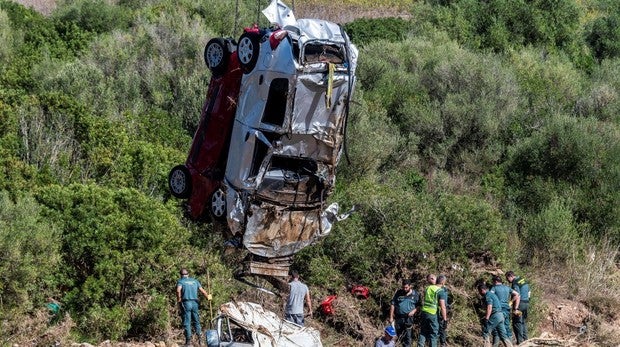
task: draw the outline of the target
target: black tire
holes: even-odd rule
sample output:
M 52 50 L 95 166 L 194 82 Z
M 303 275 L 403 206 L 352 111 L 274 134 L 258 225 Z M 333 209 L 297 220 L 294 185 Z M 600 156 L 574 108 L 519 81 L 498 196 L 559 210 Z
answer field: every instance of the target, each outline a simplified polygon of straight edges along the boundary
M 222 221 L 226 219 L 226 196 L 224 191 L 219 187 L 212 195 L 210 199 L 210 211 L 212 216 L 214 220 Z
M 253 70 L 258 60 L 259 52 L 259 37 L 255 34 L 245 33 L 240 36 L 237 48 L 237 55 L 243 72 L 247 74 Z
M 224 74 L 228 65 L 230 53 L 227 45 L 225 40 L 221 38 L 214 38 L 209 41 L 205 47 L 204 54 L 204 59 L 207 66 L 211 71 L 214 76 L 220 76 Z
M 172 195 L 178 198 L 185 199 L 189 197 L 191 193 L 191 176 L 189 170 L 183 165 L 176 165 L 170 172 L 168 178 L 168 185 Z

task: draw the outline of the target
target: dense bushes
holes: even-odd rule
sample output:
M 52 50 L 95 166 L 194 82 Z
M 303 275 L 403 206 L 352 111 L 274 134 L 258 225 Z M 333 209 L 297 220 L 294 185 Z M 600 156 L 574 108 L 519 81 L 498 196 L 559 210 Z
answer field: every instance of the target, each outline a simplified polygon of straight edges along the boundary
M 460 0 L 456 1 L 442 2 L 442 6 L 433 8 L 430 19 L 434 24 L 450 33 L 458 41 L 473 48 L 491 49 L 498 52 L 529 45 L 546 47 L 550 49 L 565 49 L 579 40 L 579 9 L 574 1 L 566 0 L 542 1 L 525 1 L 495 0 L 482 2 L 471 0 Z
M 29 195 L 19 196 L 14 202 L 5 191 L 0 191 L 0 251 L 2 255 L 0 259 L 0 275 L 2 279 L 0 287 L 1 307 L 0 319 L 6 319 L 14 315 L 20 316 L 26 313 L 44 301 L 46 296 L 54 296 L 58 294 L 57 290 L 59 282 L 54 273 L 61 262 L 61 231 L 59 224 L 45 218 L 41 206 Z
M 377 40 L 400 41 L 405 38 L 411 25 L 411 22 L 398 18 L 384 18 L 374 19 L 360 18 L 344 25 L 344 29 L 355 44 L 364 45 L 373 41 Z
M 346 208 L 357 205 L 360 209 L 347 220 L 339 223 L 322 243 L 301 251 L 294 262 L 309 283 L 324 292 L 337 292 L 351 283 L 364 283 L 372 288 L 375 309 L 392 293 L 385 280 L 456 268 L 453 279 L 466 287 L 474 279 L 469 263 L 478 260 L 501 266 L 563 264 L 582 269 L 592 240 L 604 237 L 606 249 L 615 249 L 620 241 L 620 61 L 617 57 L 617 6 L 602 0 L 583 7 L 571 1 L 490 1 L 454 0 L 411 3 L 412 19 L 360 19 L 344 26 L 360 48 L 357 90 L 347 130 L 347 144 L 351 162 L 339 165 L 337 190 L 332 198 Z M 256 21 L 256 2 L 239 1 L 238 17 L 233 2 L 220 0 L 210 3 L 121 0 L 118 5 L 89 0 L 68 2 L 47 18 L 12 2 L 0 0 L 0 255 L 0 317 L 7 328 L 0 333 L 0 342 L 19 332 L 19 320 L 37 312 L 48 295 L 58 298 L 72 318 L 66 325 L 78 339 L 99 340 L 167 336 L 177 320 L 172 292 L 179 266 L 186 266 L 204 282 L 208 270 L 213 278 L 214 307 L 235 295 L 241 287 L 231 279 L 232 268 L 220 260 L 222 238 L 213 227 L 184 221 L 178 201 L 167 201 L 166 175 L 171 167 L 183 161 L 198 120 L 209 76 L 202 57 L 205 42 L 213 36 L 238 36 L 241 27 Z M 470 311 L 457 325 L 467 330 L 476 326 Z M 379 320 L 375 311 L 367 316 Z

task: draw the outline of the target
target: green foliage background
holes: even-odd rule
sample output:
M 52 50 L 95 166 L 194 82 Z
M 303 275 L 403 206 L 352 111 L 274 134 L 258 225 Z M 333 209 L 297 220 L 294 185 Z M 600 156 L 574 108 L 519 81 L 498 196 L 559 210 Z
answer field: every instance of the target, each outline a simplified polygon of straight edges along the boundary
M 345 206 L 360 205 L 360 211 L 337 225 L 326 240 L 297 254 L 295 265 L 318 292 L 338 291 L 348 284 L 363 283 L 373 291 L 374 308 L 382 309 L 401 277 L 421 278 L 427 271 L 450 272 L 453 282 L 469 290 L 475 279 L 470 263 L 478 258 L 502 268 L 536 272 L 538 264 L 567 265 L 592 244 L 603 242 L 614 250 L 620 243 L 620 36 L 620 6 L 612 0 L 513 1 L 431 0 L 423 2 L 389 2 L 409 13 L 411 19 L 359 19 L 344 26 L 360 49 L 357 92 L 349 123 L 347 146 L 352 161 L 340 163 L 336 193 L 331 199 Z M 226 301 L 243 287 L 232 279 L 233 266 L 222 261 L 222 239 L 212 226 L 186 221 L 181 202 L 170 198 L 165 182 L 169 169 L 185 160 L 210 76 L 201 58 L 204 45 L 212 36 L 239 36 L 242 27 L 256 20 L 255 2 L 218 0 L 208 2 L 123 0 L 114 5 L 96 0 L 66 0 L 48 18 L 7 0 L 0 0 L 0 317 L 0 345 L 15 337 L 20 321 L 42 307 L 49 296 L 56 297 L 76 323 L 71 332 L 74 339 L 92 341 L 166 337 L 177 323 L 173 292 L 177 271 L 183 265 L 204 282 L 209 270 L 215 306 Z M 363 312 L 380 325 L 385 312 Z M 462 326 L 477 330 L 475 322 L 463 318 Z

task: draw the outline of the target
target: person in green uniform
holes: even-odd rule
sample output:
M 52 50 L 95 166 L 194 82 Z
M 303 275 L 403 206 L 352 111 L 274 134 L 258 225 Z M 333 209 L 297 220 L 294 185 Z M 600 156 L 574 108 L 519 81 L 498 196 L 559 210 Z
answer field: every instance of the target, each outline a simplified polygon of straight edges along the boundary
M 208 294 L 202 287 L 199 281 L 193 278 L 189 277 L 189 273 L 187 269 L 184 268 L 180 270 L 181 278 L 177 281 L 176 290 L 177 301 L 180 307 L 180 313 L 185 334 L 185 345 L 189 346 L 191 341 L 192 333 L 191 324 L 193 323 L 196 334 L 200 345 L 201 342 L 201 330 L 198 301 L 199 302 L 198 294 L 199 290 L 209 301 L 210 297 Z
M 404 279 L 402 282 L 402 288 L 396 291 L 391 301 L 390 307 L 389 320 L 394 326 L 399 339 L 402 341 L 402 346 L 407 347 L 411 347 L 411 332 L 413 324 L 413 318 L 417 310 L 419 299 L 419 294 L 412 288 L 410 279 Z
M 529 304 L 530 294 L 530 287 L 528 282 L 524 278 L 516 276 L 513 271 L 508 271 L 506 274 L 507 281 L 510 282 L 512 289 L 518 292 L 520 297 L 520 300 L 517 306 L 513 307 L 513 327 L 517 342 L 519 344 L 528 339 L 527 322 Z
M 493 284 L 489 291 L 493 292 L 497 296 L 500 301 L 502 308 L 502 312 L 504 316 L 504 324 L 506 332 L 507 337 L 512 341 L 512 332 L 510 315 L 511 311 L 511 300 L 514 306 L 518 308 L 520 298 L 518 292 L 511 288 L 503 284 L 500 276 L 496 275 L 492 277 L 492 282 Z M 499 346 L 499 337 L 495 331 L 493 334 L 493 346 Z
M 438 306 L 438 293 L 441 289 L 441 287 L 436 285 L 436 276 L 433 274 L 429 274 L 426 279 L 428 284 L 424 291 L 424 297 L 422 301 L 422 317 L 419 337 L 417 347 L 425 347 L 427 339 L 431 347 L 437 347 L 437 343 L 439 328 L 439 324 L 437 316 Z
M 513 345 L 506 335 L 505 327 L 503 323 L 504 319 L 501 304 L 497 296 L 493 292 L 489 291 L 487 286 L 483 282 L 477 286 L 479 294 L 483 297 L 486 307 L 483 323 L 482 335 L 484 342 L 484 347 L 490 347 L 492 343 L 490 339 L 493 331 L 497 331 L 499 337 L 505 347 L 512 347 Z
M 440 347 L 447 347 L 447 328 L 449 316 L 448 308 L 449 306 L 448 289 L 446 285 L 446 281 L 447 279 L 445 275 L 441 274 L 437 278 L 437 285 L 441 287 L 441 290 L 437 293 L 439 304 L 439 309 L 437 313 L 439 325 L 438 335 Z

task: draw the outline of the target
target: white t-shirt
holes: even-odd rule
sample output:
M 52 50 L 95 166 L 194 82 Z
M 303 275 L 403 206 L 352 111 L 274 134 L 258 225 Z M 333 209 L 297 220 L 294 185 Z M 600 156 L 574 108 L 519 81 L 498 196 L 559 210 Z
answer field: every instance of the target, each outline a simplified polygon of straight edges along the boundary
M 308 291 L 308 287 L 298 280 L 294 280 L 289 283 L 290 289 L 290 293 L 288 298 L 285 312 L 288 314 L 303 314 L 304 304 L 304 300 Z
M 384 342 L 382 338 L 378 338 L 375 344 L 375 347 L 395 347 L 395 338 L 393 338 L 387 343 Z

